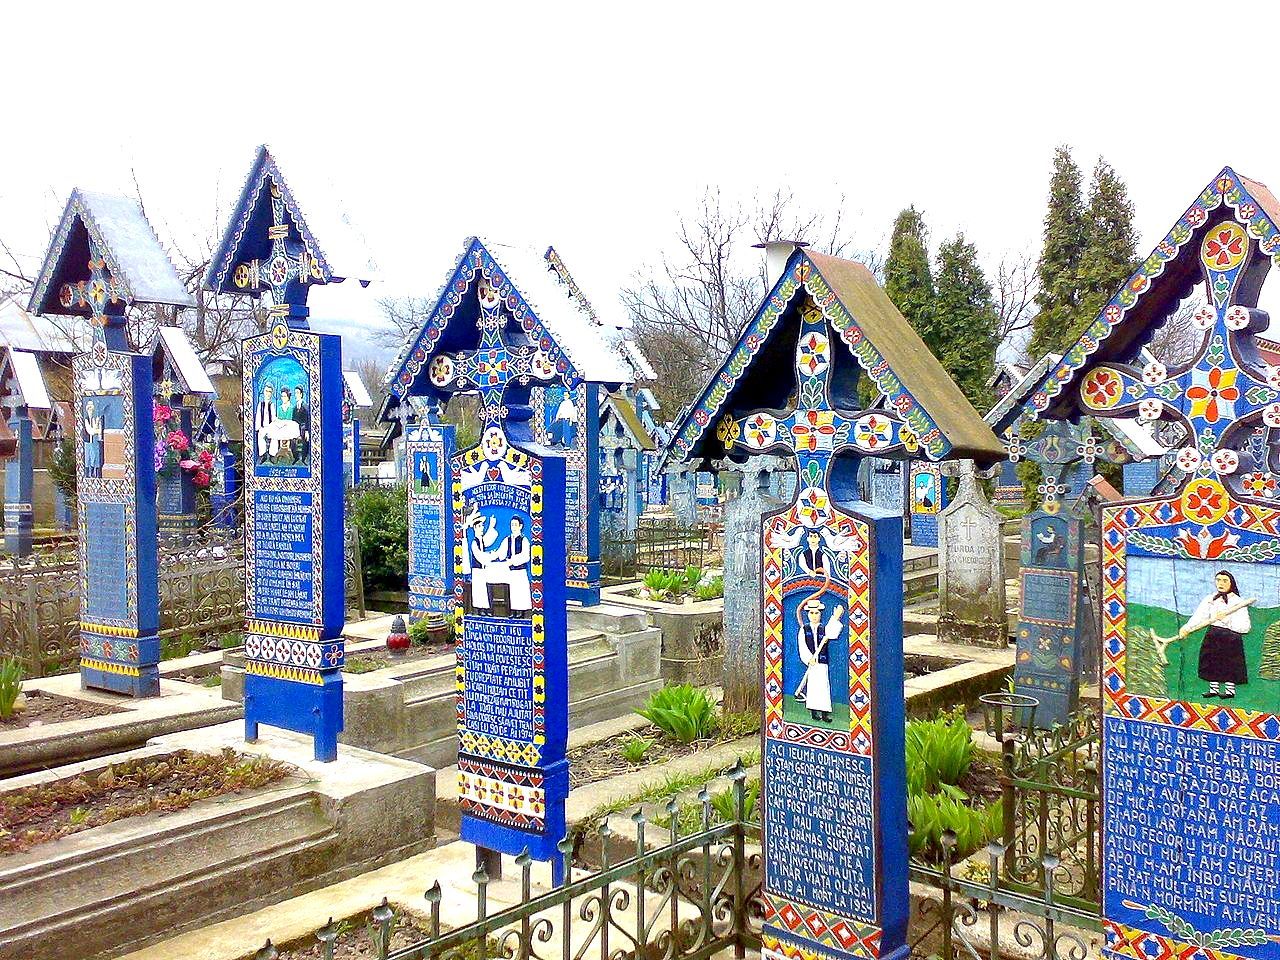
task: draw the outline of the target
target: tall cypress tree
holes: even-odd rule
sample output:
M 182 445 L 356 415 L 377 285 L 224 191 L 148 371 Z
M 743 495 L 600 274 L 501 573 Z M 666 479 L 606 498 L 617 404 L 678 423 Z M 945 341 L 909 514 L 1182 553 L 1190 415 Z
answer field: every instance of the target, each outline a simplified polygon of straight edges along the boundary
M 991 289 L 979 264 L 976 247 L 967 241 L 962 232 L 941 246 L 938 253 L 933 308 L 934 321 L 945 343 L 938 357 L 967 398 L 981 410 L 989 404 L 987 382 L 993 369 L 997 347 L 998 320 Z
M 1121 285 L 1125 283 L 1136 267 L 1136 235 L 1133 225 L 1134 207 L 1128 196 L 1126 186 L 1106 160 L 1099 158 L 1093 172 L 1085 220 L 1086 242 L 1080 265 L 1081 296 L 1078 315 L 1072 327 L 1071 343 L 1089 325 Z
M 885 263 L 885 290 L 893 302 L 935 355 L 940 356 L 943 343 L 934 323 L 933 312 L 934 288 L 927 245 L 928 233 L 921 213 L 912 206 L 901 211 L 895 220 L 890 242 L 889 254 Z
M 1036 300 L 1039 311 L 1033 321 L 1031 338 L 1028 349 L 1032 359 L 1037 360 L 1048 351 L 1060 352 L 1075 339 L 1071 336 L 1080 303 L 1080 280 L 1081 262 L 1086 244 L 1086 218 L 1081 193 L 1081 172 L 1071 157 L 1070 148 L 1064 145 L 1055 149 L 1048 205 L 1044 222 L 1042 253 L 1037 268 L 1039 287 Z

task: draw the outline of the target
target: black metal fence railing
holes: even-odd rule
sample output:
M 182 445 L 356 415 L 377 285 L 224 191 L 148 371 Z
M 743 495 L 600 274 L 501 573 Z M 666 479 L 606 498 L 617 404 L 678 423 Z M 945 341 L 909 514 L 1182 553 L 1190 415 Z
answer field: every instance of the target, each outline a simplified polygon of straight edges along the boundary
M 641 577 L 651 569 L 683 569 L 692 565 L 703 566 L 710 548 L 710 531 L 707 524 L 689 527 L 675 521 L 641 522 L 634 532 L 618 531 L 603 531 L 601 537 L 602 574 L 605 579 L 626 580 Z
M 666 806 L 670 833 L 658 830 L 639 810 L 631 818 L 631 835 L 616 834 L 607 818 L 593 833 L 591 863 L 583 860 L 585 844 L 566 839 L 560 848 L 568 861 L 578 849 L 577 867 L 561 884 L 535 894 L 532 862 L 526 854 L 518 858 L 518 901 L 505 909 L 490 911 L 490 894 L 495 881 L 480 867 L 466 885 L 455 880 L 447 892 L 437 881 L 425 892 L 425 903 L 405 910 L 384 900 L 368 917 L 329 921 L 309 944 L 299 944 L 296 955 L 320 945 L 320 960 L 332 960 L 339 948 L 383 960 L 556 960 L 703 960 L 730 950 L 739 958 L 761 946 L 762 924 L 760 827 L 746 817 L 746 771 L 740 766 L 731 773 L 733 819 L 719 820 L 707 789 L 699 793 L 701 819 L 694 831 L 682 834 L 675 797 Z M 1051 854 L 1043 858 L 1044 890 L 1033 896 L 1006 883 L 1006 847 L 995 842 L 960 865 L 955 862 L 956 837 L 949 832 L 943 834 L 940 864 L 911 863 L 913 884 L 909 938 L 912 957 L 948 960 L 1035 956 L 1043 960 L 1078 960 L 1098 953 L 1098 912 L 1062 903 L 1054 883 L 1059 863 Z M 441 919 L 446 896 L 455 917 L 458 896 L 474 897 L 474 920 L 451 928 Z M 257 952 L 254 960 L 278 960 L 295 954 L 268 941 Z

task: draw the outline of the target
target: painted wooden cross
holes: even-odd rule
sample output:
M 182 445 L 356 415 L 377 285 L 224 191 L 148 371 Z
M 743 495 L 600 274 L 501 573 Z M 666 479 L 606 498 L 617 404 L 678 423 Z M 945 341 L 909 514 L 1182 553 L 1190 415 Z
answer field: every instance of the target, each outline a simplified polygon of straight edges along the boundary
M 1253 497 L 1274 498 L 1277 487 L 1277 464 L 1266 459 L 1251 442 L 1257 427 L 1280 428 L 1280 369 L 1267 363 L 1261 356 L 1254 337 L 1268 328 L 1267 312 L 1234 302 L 1255 293 L 1259 279 L 1251 268 L 1254 248 L 1240 223 L 1227 220 L 1212 229 L 1201 245 L 1200 264 L 1210 300 L 1193 313 L 1191 324 L 1205 335 L 1193 360 L 1171 370 L 1155 359 L 1141 368 L 1117 363 L 1100 364 L 1089 371 L 1080 384 L 1080 397 L 1087 411 L 1098 417 L 1135 417 L 1147 423 L 1162 420 L 1181 424 L 1186 431 L 1184 446 L 1177 452 L 1176 464 L 1183 476 L 1181 487 L 1194 477 L 1216 477 L 1234 493 Z
M 755 410 L 738 419 L 727 417 L 720 422 L 717 433 L 726 450 L 737 446 L 753 453 L 793 454 L 796 458 L 803 511 L 817 509 L 812 492 L 824 490 L 834 455 L 854 449 L 863 454 L 878 455 L 901 450 L 913 451 L 919 447 L 917 437 L 904 421 L 883 410 L 848 411 L 833 404 L 830 399 L 833 369 L 830 342 L 823 313 L 811 303 L 807 303 L 801 312 L 802 327 L 795 355 L 796 408 L 788 412 Z
M 236 288 L 247 293 L 272 292 L 270 316 L 284 318 L 290 327 L 307 329 L 309 310 L 306 306 L 306 284 L 326 281 L 321 264 L 309 254 L 304 243 L 293 236 L 294 228 L 286 216 L 285 198 L 277 185 L 271 181 L 270 192 L 272 223 L 267 232 L 271 245 L 270 255 L 265 259 L 256 259 L 238 264 L 233 271 L 233 282 Z
M 109 270 L 104 254 L 95 242 L 90 239 L 89 278 L 72 283 L 64 283 L 59 291 L 59 301 L 64 309 L 89 308 L 94 354 L 107 349 L 125 351 L 129 349 L 124 330 L 125 288 Z
M 1043 477 L 1036 489 L 1041 498 L 1041 509 L 1051 513 L 1059 512 L 1061 499 L 1069 490 L 1063 479 L 1069 468 L 1081 463 L 1092 465 L 1101 454 L 1101 446 L 1098 440 L 1086 426 L 1074 426 L 1064 421 L 1053 421 L 1039 437 L 1025 442 L 1016 432 L 1005 442 L 1009 461 L 1015 463 L 1027 459 L 1040 465 Z
M 549 383 L 561 376 L 555 363 L 541 345 L 515 344 L 503 338 L 506 323 L 501 311 L 501 300 L 495 288 L 483 277 L 476 286 L 481 315 L 477 325 L 481 333 L 481 342 L 476 350 L 437 354 L 431 361 L 428 372 L 431 385 L 448 393 L 477 392 L 481 402 L 480 416 L 486 431 L 496 427 L 515 440 L 533 440 L 533 434 L 529 423 L 532 411 L 528 401 L 528 391 L 533 382 Z

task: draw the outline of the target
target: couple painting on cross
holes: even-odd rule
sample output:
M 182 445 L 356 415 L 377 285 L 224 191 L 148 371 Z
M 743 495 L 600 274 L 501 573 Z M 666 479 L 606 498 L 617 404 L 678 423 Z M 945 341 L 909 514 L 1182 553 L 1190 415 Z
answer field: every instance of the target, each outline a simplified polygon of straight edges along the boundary
M 303 387 L 282 388 L 277 400 L 273 383 L 265 383 L 255 408 L 254 423 L 258 463 L 269 464 L 298 465 L 308 463 L 310 448 L 310 410 Z
M 495 516 L 484 517 L 475 509 L 463 524 L 468 529 L 466 558 L 471 579 L 470 590 L 471 607 L 477 611 L 489 612 L 494 607 L 495 595 L 494 587 L 505 587 L 507 603 L 513 617 L 526 617 L 531 614 L 532 602 L 530 573 L 531 543 L 526 533 L 526 519 L 517 513 L 508 519 L 508 534 L 500 540 Z

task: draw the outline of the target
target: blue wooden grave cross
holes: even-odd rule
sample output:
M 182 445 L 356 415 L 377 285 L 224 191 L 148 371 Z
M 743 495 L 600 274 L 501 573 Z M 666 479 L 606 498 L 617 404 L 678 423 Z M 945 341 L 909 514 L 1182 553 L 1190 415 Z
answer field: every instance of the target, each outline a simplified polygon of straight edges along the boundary
M 795 408 L 789 412 L 754 410 L 737 419 L 726 417 L 716 430 L 727 451 L 737 445 L 753 453 L 786 453 L 796 456 L 803 510 L 817 510 L 816 500 L 826 488 L 833 456 L 853 448 L 864 454 L 882 455 L 893 451 L 918 449 L 918 441 L 910 427 L 901 419 L 883 410 L 849 411 L 831 403 L 833 365 L 826 321 L 820 309 L 808 302 L 802 312 L 802 326 L 795 357 L 797 391 Z M 856 471 L 850 471 L 846 495 L 833 491 L 840 500 L 856 499 Z
M 528 401 L 528 391 L 533 382 L 550 383 L 560 376 L 554 361 L 540 346 L 510 342 L 504 338 L 506 322 L 502 315 L 500 296 L 485 278 L 481 278 L 478 284 L 480 346 L 475 350 L 437 354 L 430 363 L 428 374 L 432 386 L 449 393 L 477 392 L 481 402 L 480 417 L 486 432 L 496 428 L 517 441 L 531 441 L 533 437 L 531 425 L 532 409 Z M 509 386 L 517 389 L 508 394 Z
M 1068 490 L 1064 477 L 1069 468 L 1081 463 L 1092 465 L 1101 454 L 1101 444 L 1087 427 L 1072 425 L 1064 421 L 1053 421 L 1038 438 L 1023 440 L 1016 432 L 1011 435 L 1006 444 L 1009 462 L 1017 463 L 1025 459 L 1037 463 L 1042 470 L 1042 481 L 1036 488 L 1041 500 L 1041 509 L 1050 513 L 1057 513 Z
M 1202 245 L 1201 264 L 1210 299 L 1193 314 L 1191 324 L 1205 335 L 1192 361 L 1171 369 L 1155 359 L 1140 369 L 1127 364 L 1107 363 L 1093 367 L 1079 384 L 1083 406 L 1096 417 L 1135 417 L 1144 422 L 1163 420 L 1179 423 L 1186 429 L 1185 444 L 1177 453 L 1176 464 L 1183 476 L 1182 486 L 1194 477 L 1216 477 L 1234 493 L 1254 497 L 1274 495 L 1278 463 L 1259 455 L 1251 441 L 1257 427 L 1280 428 L 1280 368 L 1269 365 L 1261 356 L 1254 336 L 1268 328 L 1268 313 L 1235 302 L 1258 282 L 1250 269 L 1253 247 L 1239 222 L 1225 221 L 1212 229 Z
M 271 243 L 271 254 L 265 259 L 256 259 L 236 265 L 232 280 L 236 287 L 247 292 L 272 292 L 271 316 L 284 318 L 289 327 L 306 329 L 309 312 L 305 287 L 309 284 L 326 280 L 320 263 L 309 254 L 303 242 L 293 236 L 291 224 L 286 218 L 286 203 L 282 192 L 273 181 L 270 185 L 271 225 L 266 232 Z
M 90 278 L 73 283 L 64 283 L 59 292 L 59 301 L 65 309 L 86 308 L 90 310 L 90 323 L 93 342 L 92 350 L 96 356 L 106 349 L 124 351 L 129 350 L 124 327 L 125 292 L 123 286 L 110 272 L 104 254 L 91 238 L 88 266 Z

